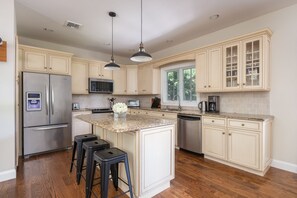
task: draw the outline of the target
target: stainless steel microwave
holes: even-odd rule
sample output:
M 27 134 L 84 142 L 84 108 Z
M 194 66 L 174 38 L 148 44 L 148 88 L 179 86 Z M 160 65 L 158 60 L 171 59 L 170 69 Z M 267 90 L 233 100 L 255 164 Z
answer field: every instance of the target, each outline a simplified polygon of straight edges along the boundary
M 89 93 L 102 93 L 109 94 L 113 93 L 113 80 L 103 79 L 89 78 Z

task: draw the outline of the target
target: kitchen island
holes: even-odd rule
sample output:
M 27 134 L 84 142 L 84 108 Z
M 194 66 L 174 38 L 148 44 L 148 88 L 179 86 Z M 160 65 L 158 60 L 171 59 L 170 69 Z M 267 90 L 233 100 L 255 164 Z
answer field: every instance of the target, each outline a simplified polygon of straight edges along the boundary
M 109 142 L 111 147 L 116 147 L 128 153 L 131 178 L 133 188 L 133 192 L 136 197 L 151 197 L 170 187 L 170 180 L 174 179 L 175 161 L 175 120 L 161 118 L 142 115 L 127 115 L 126 118 L 114 118 L 112 114 L 91 114 L 78 116 L 76 117 L 93 125 L 93 133 L 97 135 L 100 138 Z M 119 176 L 126 182 L 126 173 L 122 163 L 119 167 Z M 124 192 L 128 189 L 126 185 L 119 180 L 119 186 Z

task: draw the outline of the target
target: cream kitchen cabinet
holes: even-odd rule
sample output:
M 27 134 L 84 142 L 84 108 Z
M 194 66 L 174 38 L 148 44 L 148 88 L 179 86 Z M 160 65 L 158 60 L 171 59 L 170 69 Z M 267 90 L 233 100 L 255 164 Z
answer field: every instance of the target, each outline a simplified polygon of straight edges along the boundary
M 92 125 L 88 123 L 77 118 L 75 117 L 79 115 L 91 114 L 91 111 L 81 111 L 79 112 L 72 112 L 72 141 L 74 141 L 74 137 L 77 135 L 87 134 L 91 134 L 92 132 Z
M 160 94 L 160 69 L 158 68 L 153 68 L 153 65 L 142 65 L 138 67 L 138 94 Z
M 271 31 L 265 30 L 242 38 L 239 40 L 229 43 L 225 44 L 223 48 L 223 91 L 266 91 L 270 89 L 269 76 L 270 52 L 270 43 Z
M 112 71 L 104 69 L 104 67 L 106 64 L 105 62 L 97 61 L 90 61 L 89 64 L 89 77 L 92 78 L 96 78 L 107 79 L 112 80 Z
M 259 121 L 255 121 L 235 119 L 226 119 L 226 125 L 218 124 L 217 117 L 213 117 L 203 116 L 203 125 L 202 129 L 203 133 L 203 152 L 206 158 L 214 160 L 249 172 L 263 176 L 269 168 L 271 161 L 271 132 L 272 120 Z M 209 122 L 208 120 L 213 120 L 213 122 Z
M 70 75 L 71 73 L 71 60 L 72 54 L 68 53 L 51 50 L 22 45 L 19 46 L 20 50 L 19 49 L 20 53 L 22 53 L 23 60 L 21 62 L 23 71 L 27 71 L 38 72 L 56 74 Z
M 206 155 L 214 157 L 220 159 L 226 159 L 227 155 L 226 154 L 226 135 L 225 137 L 226 131 L 226 120 L 225 118 L 221 118 L 203 117 L 202 140 L 202 145 L 203 153 Z
M 138 67 L 135 65 L 124 65 L 122 66 L 121 66 L 120 70 L 117 70 L 113 71 L 114 89 L 114 90 L 113 94 L 118 95 L 137 95 L 138 93 Z
M 126 66 L 121 65 L 120 69 L 118 70 L 114 70 L 113 73 L 114 89 L 113 94 L 123 95 L 127 94 L 127 70 Z
M 211 48 L 199 50 L 196 55 L 196 86 L 197 92 L 212 92 L 221 91 L 222 89 L 222 47 L 220 46 L 216 46 Z
M 77 58 L 73 58 L 72 60 L 72 64 L 71 68 L 72 72 L 71 77 L 72 75 L 72 94 L 88 94 L 88 73 L 89 75 L 88 66 L 88 61 L 83 59 Z
M 127 80 L 126 84 L 127 88 L 126 90 L 128 95 L 137 95 L 138 93 L 138 67 L 135 65 L 130 65 L 128 66 L 127 67 Z

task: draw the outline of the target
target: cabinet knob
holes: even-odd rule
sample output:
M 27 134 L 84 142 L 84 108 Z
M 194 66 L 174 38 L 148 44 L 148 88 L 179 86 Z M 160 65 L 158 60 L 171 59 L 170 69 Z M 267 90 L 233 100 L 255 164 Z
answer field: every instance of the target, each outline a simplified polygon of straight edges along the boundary
M 47 69 L 46 65 L 44 68 L 45 69 Z
M 229 133 L 229 136 L 231 136 L 231 133 Z
M 52 70 L 52 67 L 48 68 L 51 70 Z
M 211 85 L 208 85 L 208 87 L 211 87 Z
M 223 135 L 225 135 L 225 132 L 222 132 Z
M 126 92 L 126 90 L 123 91 Z
M 137 92 L 137 90 L 134 91 Z
M 214 123 L 214 120 L 211 121 Z
M 205 89 L 207 86 L 204 86 Z
M 237 83 L 237 87 L 238 86 L 241 84 Z
M 241 126 L 245 126 L 245 124 L 241 124 Z
M 242 85 L 246 85 L 244 82 Z
M 164 116 L 164 114 L 161 115 Z

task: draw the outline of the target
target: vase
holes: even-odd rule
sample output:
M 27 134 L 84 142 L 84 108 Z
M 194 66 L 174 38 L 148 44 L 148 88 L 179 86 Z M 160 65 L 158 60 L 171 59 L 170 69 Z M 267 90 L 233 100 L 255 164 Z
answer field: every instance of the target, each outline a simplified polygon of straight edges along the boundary
M 118 113 L 114 112 L 114 118 L 126 118 L 126 112 L 120 113 Z

